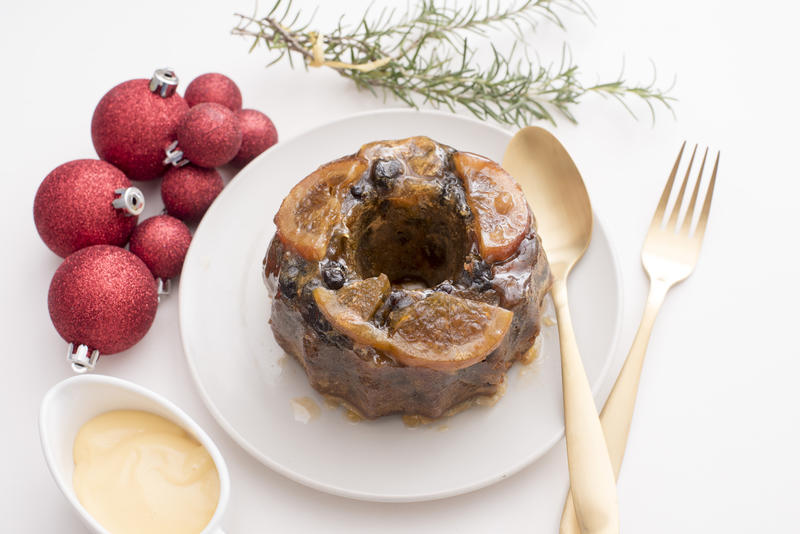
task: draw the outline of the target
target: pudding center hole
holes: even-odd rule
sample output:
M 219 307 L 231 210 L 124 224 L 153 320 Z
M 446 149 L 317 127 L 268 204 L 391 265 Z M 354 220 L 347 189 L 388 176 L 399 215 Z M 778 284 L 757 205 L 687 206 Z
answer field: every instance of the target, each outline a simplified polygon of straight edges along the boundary
M 444 280 L 451 280 L 461 273 L 467 250 L 467 231 L 464 221 L 452 210 L 445 206 L 427 204 L 406 206 L 387 200 L 362 214 L 360 219 L 361 227 L 356 237 L 356 265 L 360 276 L 364 278 L 385 274 L 394 285 L 421 283 L 431 288 Z

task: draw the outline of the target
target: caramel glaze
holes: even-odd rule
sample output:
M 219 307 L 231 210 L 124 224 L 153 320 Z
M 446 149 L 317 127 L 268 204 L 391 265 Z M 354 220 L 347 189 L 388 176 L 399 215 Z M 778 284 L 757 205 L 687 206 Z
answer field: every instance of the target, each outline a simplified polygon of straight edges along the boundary
M 453 149 L 421 137 L 400 141 L 371 143 L 349 158 L 363 158 L 367 163 L 364 174 L 355 178 L 341 201 L 341 219 L 333 228 L 323 261 L 310 261 L 285 244 L 277 234 L 269 244 L 264 271 L 272 299 L 271 326 L 278 344 L 302 364 L 312 386 L 322 394 L 342 399 L 368 419 L 395 413 L 437 418 L 473 397 L 494 395 L 503 383 L 507 369 L 528 351 L 539 333 L 543 298 L 550 285 L 549 267 L 536 230 L 532 212 L 530 228 L 513 254 L 502 261 L 487 263 L 479 253 L 473 215 L 466 200 L 463 182 L 455 173 L 452 162 Z M 480 362 L 454 372 L 402 365 L 370 346 L 359 344 L 333 329 L 317 307 L 311 291 L 320 285 L 334 289 L 351 281 L 387 273 L 393 289 L 371 320 L 382 328 L 390 311 L 402 308 L 436 290 L 502 307 L 514 313 L 512 324 L 499 347 Z M 409 281 L 422 283 L 427 289 L 407 289 Z

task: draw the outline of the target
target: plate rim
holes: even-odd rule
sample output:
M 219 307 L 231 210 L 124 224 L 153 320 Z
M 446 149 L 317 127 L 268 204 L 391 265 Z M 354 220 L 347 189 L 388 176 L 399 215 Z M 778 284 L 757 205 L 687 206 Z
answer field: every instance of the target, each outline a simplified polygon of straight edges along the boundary
M 322 482 L 286 467 L 261 452 L 236 430 L 216 406 L 200 380 L 199 373 L 189 355 L 184 309 L 188 306 L 185 302 L 184 284 L 179 284 L 178 305 L 178 325 L 184 356 L 194 385 L 203 403 L 215 420 L 234 442 L 262 464 L 290 480 L 322 492 L 361 501 L 407 503 L 437 500 L 469 493 L 492 485 L 508 478 L 533 464 L 553 448 L 564 436 L 565 431 L 563 426 L 556 434 L 509 469 L 475 482 L 446 490 L 412 495 L 397 495 L 377 494 L 345 488 Z M 624 314 L 624 293 L 619 258 L 615 247 L 606 230 L 606 226 L 593 209 L 594 224 L 602 229 L 607 244 L 616 281 L 618 303 L 614 330 L 604 363 L 592 388 L 592 393 L 596 403 L 601 404 L 606 400 L 597 398 L 605 384 L 618 346 Z M 400 114 L 409 115 L 429 115 L 441 119 L 467 122 L 484 128 L 488 128 L 507 136 L 513 136 L 510 130 L 469 117 L 438 110 L 399 108 L 385 108 L 351 114 L 316 125 L 290 137 L 278 144 L 288 143 L 322 129 L 328 128 L 344 122 L 369 116 Z M 198 225 L 186 255 L 181 275 L 193 256 L 196 249 L 194 237 L 204 228 L 205 216 Z M 236 179 L 231 180 L 210 207 L 209 211 L 220 205 L 216 200 L 228 196 L 238 188 Z M 242 173 L 273 150 L 269 148 L 236 173 Z

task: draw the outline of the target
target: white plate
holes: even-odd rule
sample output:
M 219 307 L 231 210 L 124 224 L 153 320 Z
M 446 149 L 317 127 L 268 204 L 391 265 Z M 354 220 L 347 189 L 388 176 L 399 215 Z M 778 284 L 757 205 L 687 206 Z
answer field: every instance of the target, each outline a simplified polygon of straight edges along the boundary
M 180 328 L 188 363 L 203 400 L 219 423 L 242 447 L 266 465 L 292 479 L 316 489 L 353 498 L 378 501 L 417 501 L 446 497 L 474 490 L 504 479 L 539 458 L 564 435 L 560 367 L 556 327 L 544 327 L 541 357 L 527 368 L 517 365 L 511 370 L 506 394 L 493 407 L 475 407 L 446 420 L 410 429 L 397 416 L 355 423 L 346 418 L 341 408 L 329 408 L 309 386 L 302 368 L 279 348 L 267 323 L 270 304 L 262 279 L 261 262 L 274 231 L 273 216 L 290 188 L 322 163 L 353 152 L 368 141 L 421 135 L 501 161 L 510 133 L 467 118 L 442 113 L 388 110 L 357 115 L 330 123 L 273 147 L 241 171 L 214 202 L 193 237 L 180 280 Z M 569 279 L 573 319 L 588 377 L 596 394 L 606 377 L 619 326 L 622 300 L 619 271 L 603 227 L 596 220 L 592 245 Z M 306 424 L 295 419 L 291 400 L 305 395 L 317 400 L 322 415 Z

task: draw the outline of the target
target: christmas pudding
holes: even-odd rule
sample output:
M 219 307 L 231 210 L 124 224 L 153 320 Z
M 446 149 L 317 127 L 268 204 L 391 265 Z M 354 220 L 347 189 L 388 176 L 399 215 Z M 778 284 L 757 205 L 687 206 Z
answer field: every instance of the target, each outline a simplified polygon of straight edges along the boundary
M 518 183 L 496 163 L 478 155 L 457 151 L 425 137 L 365 144 L 358 153 L 327 163 L 302 180 L 288 193 L 275 217 L 277 229 L 264 259 L 266 280 L 273 301 L 270 322 L 277 343 L 302 364 L 313 387 L 326 396 L 336 398 L 363 417 L 372 418 L 395 413 L 436 418 L 476 397 L 496 394 L 510 366 L 530 349 L 540 331 L 541 306 L 550 283 L 549 269 L 532 214 Z

